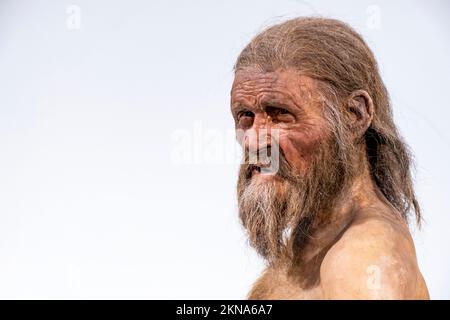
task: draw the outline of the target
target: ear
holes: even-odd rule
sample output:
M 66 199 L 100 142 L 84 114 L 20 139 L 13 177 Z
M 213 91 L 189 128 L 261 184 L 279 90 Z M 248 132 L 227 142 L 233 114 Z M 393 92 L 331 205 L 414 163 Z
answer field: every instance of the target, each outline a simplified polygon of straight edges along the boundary
M 347 100 L 346 109 L 348 116 L 348 126 L 351 131 L 353 135 L 356 139 L 362 137 L 369 127 L 372 121 L 373 117 L 374 108 L 372 99 L 368 93 L 364 90 L 357 90 L 352 92 Z

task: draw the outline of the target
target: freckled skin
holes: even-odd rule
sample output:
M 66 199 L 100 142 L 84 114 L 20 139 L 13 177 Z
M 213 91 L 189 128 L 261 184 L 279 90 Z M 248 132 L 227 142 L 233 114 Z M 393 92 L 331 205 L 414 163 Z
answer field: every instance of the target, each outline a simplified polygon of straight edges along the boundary
M 300 254 L 300 263 L 293 272 L 282 267 L 268 267 L 254 285 L 249 295 L 250 299 L 429 299 L 427 287 L 418 267 L 414 245 L 406 222 L 399 218 L 372 180 L 364 149 L 362 146 L 359 152 L 360 173 L 354 180 L 348 192 L 339 198 L 335 207 L 323 222 L 319 222 L 310 240 Z M 296 172 L 301 173 L 308 169 L 312 157 L 317 151 L 319 146 L 330 134 L 323 115 L 317 84 L 313 79 L 290 70 L 279 70 L 272 72 L 264 72 L 251 68 L 236 71 L 231 93 L 231 108 L 237 130 L 279 129 L 279 147 L 284 153 L 287 160 Z M 247 146 L 251 145 L 247 136 L 240 143 Z M 359 120 L 369 122 L 371 117 L 367 116 Z M 355 131 L 355 136 L 364 133 Z M 361 125 L 362 130 L 368 126 Z M 258 176 L 252 178 L 262 179 Z

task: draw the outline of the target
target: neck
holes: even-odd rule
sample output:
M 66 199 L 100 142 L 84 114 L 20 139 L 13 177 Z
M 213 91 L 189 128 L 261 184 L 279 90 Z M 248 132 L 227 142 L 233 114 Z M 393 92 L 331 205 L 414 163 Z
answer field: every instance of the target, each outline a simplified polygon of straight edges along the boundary
M 334 203 L 333 207 L 329 210 L 320 214 L 318 219 L 314 220 L 309 228 L 308 237 L 303 246 L 299 250 L 298 255 L 291 266 L 293 272 L 303 278 L 302 282 L 309 281 L 316 281 L 317 279 L 321 261 L 330 248 L 336 243 L 351 224 L 354 219 L 366 208 L 375 204 L 384 205 L 376 186 L 371 176 L 369 166 L 364 153 L 362 151 L 357 160 L 360 168 L 356 168 L 357 174 L 340 194 Z M 307 287 L 307 282 L 303 284 Z

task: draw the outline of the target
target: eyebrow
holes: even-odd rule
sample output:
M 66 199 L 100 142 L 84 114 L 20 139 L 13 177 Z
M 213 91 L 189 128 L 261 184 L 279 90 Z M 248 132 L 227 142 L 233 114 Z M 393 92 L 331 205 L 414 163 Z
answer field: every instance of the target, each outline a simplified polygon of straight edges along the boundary
M 261 100 L 261 107 L 264 109 L 271 106 L 277 108 L 283 108 L 291 112 L 294 112 L 295 110 L 304 111 L 304 107 L 302 103 L 298 103 L 291 98 L 290 95 L 282 94 L 281 93 L 282 96 L 281 100 L 279 95 L 275 96 L 272 96 Z
M 252 106 L 241 103 L 243 102 L 238 102 L 231 104 L 231 108 L 233 112 L 238 112 L 244 110 L 260 110 L 264 111 L 268 107 L 282 108 L 286 109 L 291 112 L 297 109 L 301 111 L 304 110 L 304 105 L 297 103 L 288 95 L 283 95 L 283 99 L 274 96 L 266 98 L 261 99 L 260 103 L 256 106 Z M 284 102 L 283 100 L 288 100 Z

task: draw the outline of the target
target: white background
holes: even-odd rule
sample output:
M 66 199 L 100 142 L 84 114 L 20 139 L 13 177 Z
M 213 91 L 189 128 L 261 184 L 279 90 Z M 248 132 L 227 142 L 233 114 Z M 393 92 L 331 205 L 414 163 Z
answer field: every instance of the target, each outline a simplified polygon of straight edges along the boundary
M 397 124 L 416 155 L 417 167 L 417 191 L 426 221 L 421 231 L 414 230 L 419 262 L 433 298 L 450 298 L 450 216 L 449 193 L 450 135 L 449 131 L 450 37 L 450 6 L 448 1 L 299 1 L 292 0 L 272 1 L 40 1 L 0 0 L 0 298 L 243 298 L 263 265 L 248 246 L 237 217 L 235 194 L 237 162 L 211 160 L 211 149 L 234 141 L 232 136 L 223 134 L 233 128 L 229 107 L 229 95 L 234 60 L 245 44 L 263 27 L 290 17 L 314 14 L 343 19 L 361 32 L 378 58 L 383 78 L 391 94 Z M 189 140 L 179 141 L 179 132 L 191 133 L 192 163 L 179 163 L 174 156 Z M 79 29 L 70 4 L 81 10 Z

